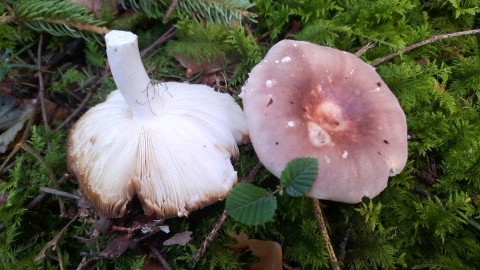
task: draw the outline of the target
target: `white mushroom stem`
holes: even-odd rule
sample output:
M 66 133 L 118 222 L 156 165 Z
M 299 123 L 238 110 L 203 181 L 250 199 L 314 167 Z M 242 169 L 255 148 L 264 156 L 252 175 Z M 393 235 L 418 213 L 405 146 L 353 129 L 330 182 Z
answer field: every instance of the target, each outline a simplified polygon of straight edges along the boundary
M 155 118 L 156 114 L 148 104 L 155 95 L 155 86 L 151 84 L 151 81 L 147 74 L 140 57 L 138 46 L 138 39 L 136 34 L 124 31 L 112 30 L 105 36 L 108 60 L 114 81 L 132 112 L 135 119 L 140 120 L 146 120 Z

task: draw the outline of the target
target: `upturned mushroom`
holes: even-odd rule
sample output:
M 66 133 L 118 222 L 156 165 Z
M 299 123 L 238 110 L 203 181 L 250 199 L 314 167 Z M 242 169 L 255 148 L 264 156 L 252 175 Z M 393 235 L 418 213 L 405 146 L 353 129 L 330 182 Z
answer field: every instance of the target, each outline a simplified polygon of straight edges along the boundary
M 208 86 L 174 82 L 153 82 L 148 76 L 141 61 L 137 41 L 137 36 L 130 32 L 112 31 L 105 36 L 108 60 L 114 81 L 118 88 L 109 95 L 106 101 L 92 108 L 83 115 L 73 127 L 68 137 L 68 167 L 78 178 L 79 190 L 98 211 L 108 217 L 121 217 L 125 214 L 127 203 L 137 196 L 142 204 L 145 214 L 161 218 L 177 216 L 185 216 L 192 211 L 223 199 L 238 179 L 230 159 L 238 156 L 237 143 L 241 143 L 248 134 L 242 110 L 230 95 L 216 92 Z
M 252 143 L 259 158 L 266 168 L 278 177 L 289 161 L 299 157 L 313 157 L 318 159 L 319 165 L 318 177 L 307 195 L 311 197 L 349 203 L 357 203 L 365 196 L 372 198 L 380 193 L 387 185 L 388 178 L 398 173 L 404 168 L 407 158 L 407 128 L 405 115 L 396 98 L 373 68 L 351 53 L 310 43 L 290 40 L 283 40 L 271 48 L 262 62 L 253 69 L 242 92 L 244 109 Z

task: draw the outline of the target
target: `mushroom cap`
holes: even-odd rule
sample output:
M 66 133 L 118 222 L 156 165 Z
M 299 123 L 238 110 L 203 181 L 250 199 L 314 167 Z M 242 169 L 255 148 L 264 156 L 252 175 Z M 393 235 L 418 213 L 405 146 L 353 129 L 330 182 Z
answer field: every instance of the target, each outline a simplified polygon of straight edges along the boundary
M 404 168 L 407 158 L 407 129 L 405 115 L 396 98 L 373 68 L 351 53 L 306 42 L 287 40 L 283 40 L 272 47 L 262 62 L 257 65 L 251 72 L 248 80 L 242 91 L 244 110 L 252 144 L 260 160 L 268 170 L 278 177 L 289 161 L 299 157 L 313 157 L 318 159 L 319 165 L 318 177 L 307 195 L 311 197 L 350 203 L 360 202 L 363 196 L 372 198 L 380 193 L 387 185 L 388 177 L 396 174 Z
M 89 110 L 74 126 L 69 134 L 68 157 L 68 166 L 78 179 L 80 191 L 95 208 L 108 217 L 120 217 L 124 215 L 127 204 L 134 196 L 138 196 L 147 215 L 153 214 L 161 218 L 186 215 L 190 212 L 223 199 L 237 180 L 236 172 L 233 168 L 230 158 L 238 155 L 237 142 L 241 142 L 247 133 L 246 125 L 241 109 L 229 95 L 216 92 L 208 86 L 169 82 L 156 85 L 156 93 L 152 93 L 151 100 L 144 106 L 151 106 L 157 116 L 152 120 L 135 119 L 131 110 L 119 91 L 111 92 L 106 101 Z

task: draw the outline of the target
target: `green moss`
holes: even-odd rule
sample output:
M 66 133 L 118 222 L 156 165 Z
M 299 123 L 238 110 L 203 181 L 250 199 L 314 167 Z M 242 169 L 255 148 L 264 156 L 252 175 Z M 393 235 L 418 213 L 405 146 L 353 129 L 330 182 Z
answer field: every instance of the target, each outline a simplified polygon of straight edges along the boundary
M 398 99 L 407 116 L 409 140 L 409 160 L 404 171 L 391 179 L 385 191 L 373 200 L 355 205 L 323 202 L 330 229 L 332 242 L 338 254 L 345 253 L 342 263 L 344 269 L 478 269 L 480 265 L 479 223 L 480 219 L 480 98 L 480 50 L 477 36 L 465 36 L 438 41 L 412 50 L 376 67 L 381 76 Z M 295 38 L 354 52 L 369 43 L 376 45 L 360 57 L 367 61 L 372 61 L 435 35 L 480 28 L 478 1 L 389 1 L 385 0 L 367 1 L 334 0 L 326 1 L 285 1 L 257 0 L 249 12 L 258 16 L 227 20 L 232 13 L 199 14 L 193 20 L 190 16 L 194 6 L 180 6 L 166 25 L 159 21 L 167 11 L 170 1 L 145 10 L 138 6 L 130 11 L 136 13 L 131 17 L 113 20 L 114 11 L 106 11 L 101 22 L 83 8 L 76 8 L 88 16 L 81 20 L 74 11 L 64 12 L 54 18 L 76 18 L 82 22 L 96 24 L 106 23 L 111 28 L 131 29 L 139 33 L 141 48 L 147 47 L 172 25 L 177 29 L 177 36 L 143 59 L 153 78 L 185 81 L 185 71 L 171 56 L 175 53 L 201 61 L 221 56 L 226 58 L 222 71 L 230 88 L 240 90 L 253 66 L 259 62 L 274 43 L 283 38 Z M 247 254 L 240 254 L 224 245 L 233 241 L 228 232 L 243 232 L 253 239 L 277 241 L 282 246 L 284 262 L 289 266 L 307 269 L 329 269 L 328 257 L 319 234 L 309 199 L 278 196 L 278 209 L 272 221 L 259 226 L 245 226 L 228 218 L 200 262 L 194 267 L 191 258 L 215 224 L 224 207 L 223 201 L 194 213 L 188 218 L 170 219 L 166 221 L 173 233 L 190 230 L 193 238 L 186 246 L 172 246 L 160 248 L 162 254 L 174 269 L 245 269 L 255 258 Z M 50 257 L 35 263 L 34 259 L 45 245 L 58 234 L 70 219 L 59 217 L 58 197 L 50 195 L 35 208 L 27 209 L 29 204 L 40 192 L 40 187 L 53 187 L 49 174 L 37 158 L 21 149 L 1 176 L 0 188 L 0 269 L 58 269 L 58 262 Z M 8 89 L 15 89 L 20 99 L 36 97 L 34 61 L 39 33 L 44 35 L 44 58 L 50 58 L 72 38 L 64 26 L 57 29 L 39 17 L 41 22 L 35 29 L 21 21 L 0 22 L 0 48 L 10 50 L 1 52 L 0 72 Z M 70 96 L 67 90 L 72 90 L 81 100 L 86 94 L 84 88 L 101 75 L 105 61 L 104 49 L 101 44 L 89 43 L 84 50 L 84 64 L 56 67 L 44 73 L 48 98 L 73 111 L 80 101 Z M 53 123 L 51 128 L 32 126 L 26 143 L 39 154 L 58 179 L 66 172 L 65 141 L 66 131 L 53 131 Z M 81 252 L 92 256 L 106 247 L 107 237 L 103 235 L 90 247 L 76 241 L 77 237 L 90 238 L 92 225 L 89 219 L 80 218 L 60 237 L 59 248 L 66 269 L 75 269 L 82 259 Z M 116 260 L 101 260 L 94 265 L 96 269 L 136 269 L 143 263 L 147 249 L 141 244 Z M 248 145 L 241 147 L 240 159 L 236 165 L 240 178 L 246 177 L 258 162 L 252 147 Z M 100 83 L 87 107 L 103 101 L 108 93 L 116 88 L 109 76 Z M 256 176 L 254 184 L 273 191 L 279 181 L 262 168 Z M 5 4 L 24 10 L 28 1 L 2 1 L 0 11 L 5 18 L 8 14 Z M 91 40 L 101 40 L 101 36 L 74 31 L 74 35 Z M 78 210 L 77 201 L 65 199 L 67 210 L 74 213 Z M 60 188 L 75 194 L 76 184 L 68 180 Z M 31 10 L 21 15 L 26 20 L 37 18 Z M 154 236 L 155 243 L 159 245 L 165 236 Z M 126 8 L 140 1 L 123 1 Z M 228 6 L 229 1 L 217 1 L 222 8 Z M 340 247 L 350 231 L 345 250 Z M 7 159 L 7 154 L 0 156 L 0 163 Z M 78 87 L 79 80 L 85 82 L 85 87 Z M 56 256 L 56 252 L 49 250 L 49 254 Z

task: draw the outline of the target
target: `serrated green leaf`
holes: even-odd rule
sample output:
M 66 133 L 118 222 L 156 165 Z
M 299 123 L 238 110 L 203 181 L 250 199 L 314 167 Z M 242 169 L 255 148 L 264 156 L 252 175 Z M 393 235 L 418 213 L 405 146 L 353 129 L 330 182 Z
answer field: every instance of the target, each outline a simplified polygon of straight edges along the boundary
M 270 195 L 268 191 L 250 184 L 240 184 L 231 190 L 226 199 L 226 209 L 230 216 L 237 221 L 249 225 L 256 225 L 264 223 L 272 219 L 273 216 L 277 207 L 277 202 L 274 196 Z
M 314 158 L 296 158 L 289 162 L 285 168 L 281 173 L 280 182 L 282 186 L 290 196 L 297 197 L 303 195 L 310 190 L 312 186 L 318 175 L 318 160 Z

